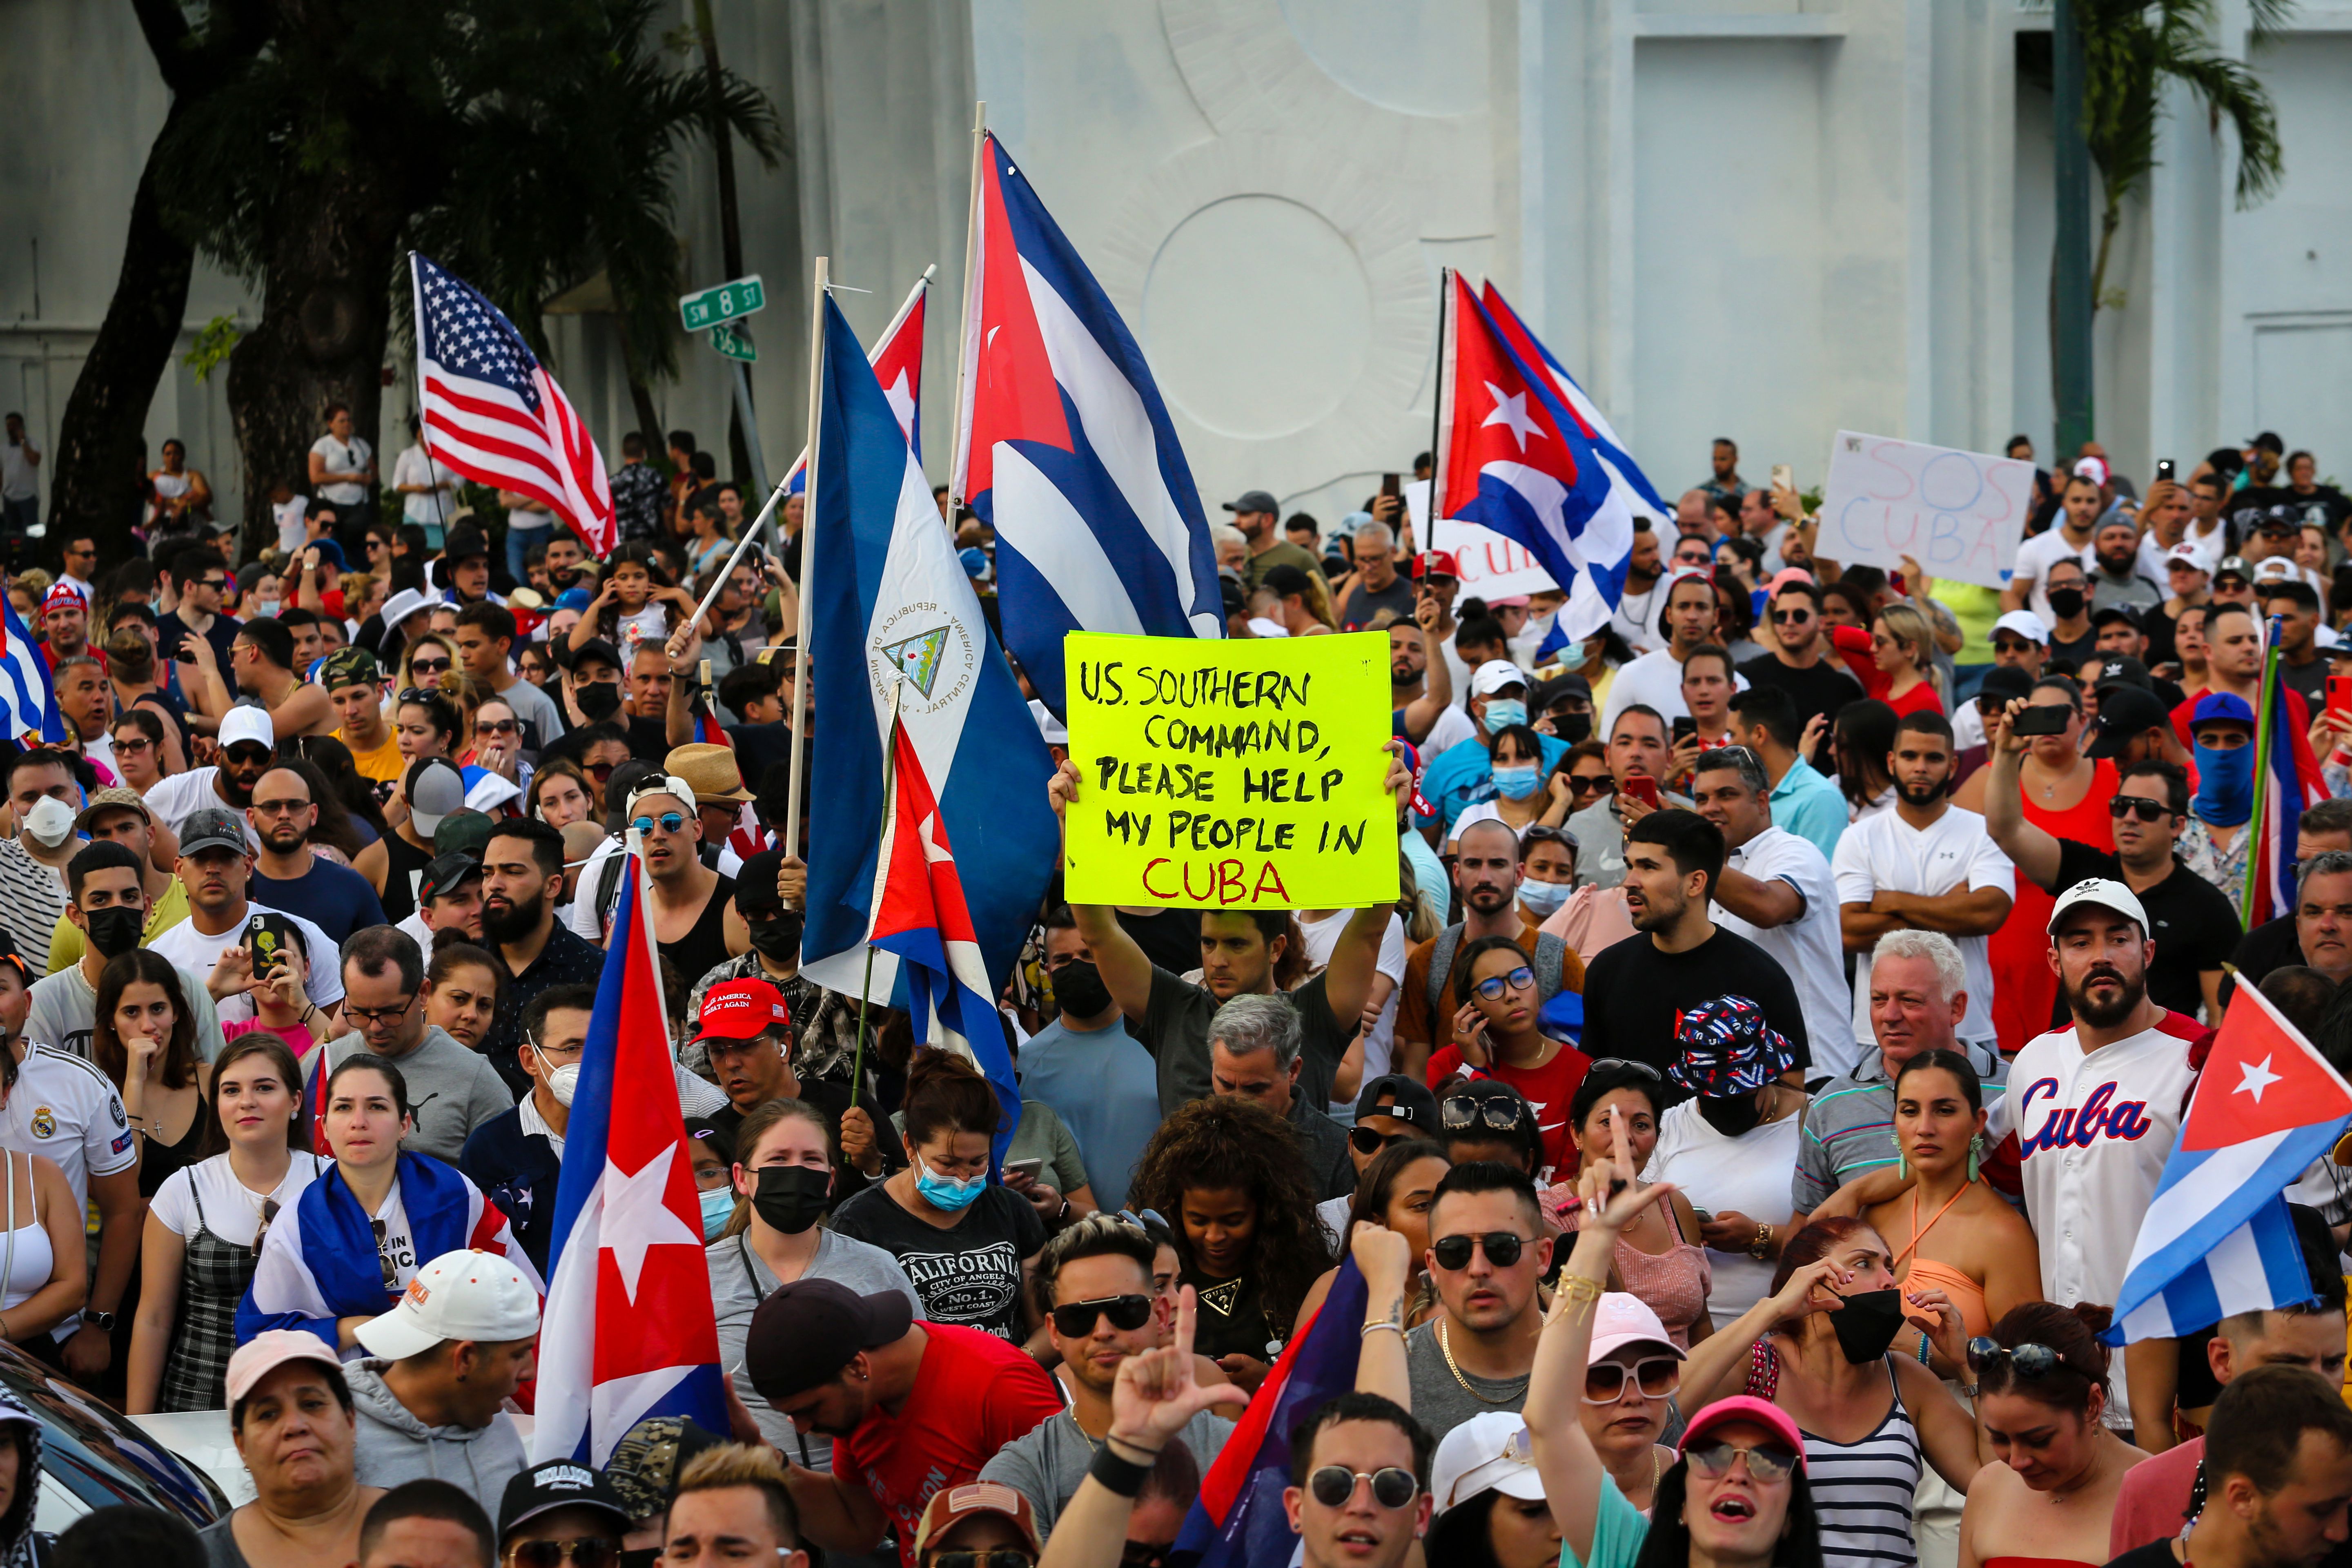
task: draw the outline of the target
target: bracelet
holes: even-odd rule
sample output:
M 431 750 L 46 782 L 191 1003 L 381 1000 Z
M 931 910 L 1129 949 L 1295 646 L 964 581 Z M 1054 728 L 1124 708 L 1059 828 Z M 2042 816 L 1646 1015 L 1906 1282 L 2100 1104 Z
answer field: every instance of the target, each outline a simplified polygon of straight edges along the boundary
M 1769 1222 L 1759 1225 L 1758 1234 L 1748 1248 L 1748 1254 L 1753 1260 L 1763 1261 L 1768 1258 L 1774 1234 L 1774 1227 Z
M 1604 1293 L 1604 1287 L 1601 1282 L 1580 1275 L 1563 1275 L 1546 1321 L 1547 1325 L 1572 1312 L 1580 1320 L 1590 1314 Z
M 1927 1334 L 1922 1330 L 1916 1358 L 1922 1366 L 1930 1365 L 1932 1348 Z
M 1364 1337 L 1374 1331 L 1397 1331 L 1402 1338 L 1405 1331 L 1402 1324 L 1394 1321 L 1384 1320 L 1364 1323 L 1360 1330 L 1360 1339 Z
M 1131 1500 L 1139 1496 L 1142 1486 L 1153 1468 L 1152 1463 L 1134 1463 L 1114 1453 L 1108 1436 L 1093 1456 L 1086 1473 L 1114 1495 Z

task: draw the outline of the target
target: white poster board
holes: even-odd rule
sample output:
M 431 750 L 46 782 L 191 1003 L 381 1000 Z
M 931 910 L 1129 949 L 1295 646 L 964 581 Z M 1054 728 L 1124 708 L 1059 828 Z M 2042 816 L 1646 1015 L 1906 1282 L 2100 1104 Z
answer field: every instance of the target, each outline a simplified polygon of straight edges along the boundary
M 1813 553 L 1842 564 L 1858 563 L 1895 569 L 1909 555 L 1931 576 L 1997 588 L 2008 585 L 2032 496 L 2032 463 L 1841 429 L 1834 440 Z
M 1474 596 L 1487 599 L 1556 590 L 1557 584 L 1525 547 L 1481 525 L 1453 520 L 1441 520 L 1433 525 L 1427 521 L 1429 481 L 1411 481 L 1402 487 L 1417 541 L 1424 547 L 1454 553 L 1460 568 L 1460 589 L 1455 602 Z

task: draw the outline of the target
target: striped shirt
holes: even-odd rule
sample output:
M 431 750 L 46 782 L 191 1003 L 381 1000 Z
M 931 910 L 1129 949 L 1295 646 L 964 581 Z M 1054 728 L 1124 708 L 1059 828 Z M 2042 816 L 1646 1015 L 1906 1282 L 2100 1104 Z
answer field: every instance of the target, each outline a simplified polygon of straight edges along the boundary
M 4 925 L 34 977 L 47 974 L 51 931 L 64 913 L 68 896 L 61 871 L 37 861 L 16 837 L 0 838 L 0 927 Z
M 1897 1160 L 1893 1127 L 1894 1089 L 1879 1051 L 1869 1051 L 1853 1075 L 1832 1079 L 1812 1096 L 1805 1108 L 1791 1188 L 1792 1213 L 1810 1214 L 1849 1180 Z M 1981 1089 L 1987 1110 L 1990 1111 L 2006 1089 L 2000 1082 L 1985 1082 Z M 1983 1072 L 1985 1050 L 1978 1047 L 1964 1048 Z M 1998 1069 L 2006 1077 L 2006 1063 Z
M 1891 1363 L 1885 1363 L 1890 1381 L 1890 1410 L 1876 1428 L 1854 1445 L 1841 1445 L 1809 1433 L 1803 1434 L 1808 1480 L 1818 1517 L 1824 1568 L 1907 1568 L 1917 1562 L 1912 1533 L 1912 1499 L 1924 1472 L 1919 1438 L 1902 1401 Z

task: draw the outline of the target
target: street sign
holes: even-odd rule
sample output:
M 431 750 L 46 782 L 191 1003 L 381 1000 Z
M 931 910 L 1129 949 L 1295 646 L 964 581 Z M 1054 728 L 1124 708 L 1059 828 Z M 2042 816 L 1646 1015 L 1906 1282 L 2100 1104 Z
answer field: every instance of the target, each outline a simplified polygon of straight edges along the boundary
M 749 363 L 757 361 L 757 349 L 745 330 L 727 322 L 721 322 L 709 328 L 709 343 L 719 353 L 730 359 Z
M 755 274 L 679 298 L 683 325 L 688 331 L 700 331 L 733 318 L 750 314 L 765 308 L 764 288 L 759 276 Z

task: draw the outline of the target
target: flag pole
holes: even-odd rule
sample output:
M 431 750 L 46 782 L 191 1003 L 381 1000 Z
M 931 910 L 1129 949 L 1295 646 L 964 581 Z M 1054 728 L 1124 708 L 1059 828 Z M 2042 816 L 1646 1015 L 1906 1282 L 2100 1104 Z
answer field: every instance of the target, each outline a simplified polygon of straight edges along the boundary
M 2269 619 L 2262 684 L 2257 695 L 2253 765 L 2252 769 L 2252 809 L 2244 828 L 2254 841 L 2248 844 L 2242 910 L 2251 912 L 2255 907 L 2255 897 L 2262 873 L 2262 816 L 2270 734 L 2276 719 L 2275 677 L 2283 629 L 2279 616 Z
M 1435 549 L 1435 525 L 1440 510 L 1440 496 L 1443 481 L 1443 416 L 1445 404 L 1446 369 L 1445 353 L 1446 322 L 1453 301 L 1452 268 L 1441 267 L 1439 312 L 1433 376 L 1433 429 L 1431 452 L 1432 468 L 1425 519 L 1428 538 L 1416 538 L 1416 552 Z M 1410 515 L 1404 521 L 1410 526 Z
M 895 760 L 899 724 L 899 707 L 904 677 L 893 680 L 890 694 L 890 721 L 888 742 L 886 748 L 883 805 L 884 839 L 887 838 L 895 824 Z M 864 975 L 859 994 L 853 1070 L 851 1107 L 856 1108 L 862 1081 L 862 1058 L 874 962 L 873 915 L 870 909 Z M 888 867 L 877 864 L 876 887 L 877 893 L 887 875 Z
M 817 483 L 824 357 L 825 324 L 824 310 L 829 281 L 829 257 L 814 258 L 807 432 L 807 460 L 803 472 L 804 501 L 794 670 L 787 820 L 784 836 L 788 856 L 800 858 L 803 848 L 800 827 L 806 762 L 805 726 L 813 599 L 814 550 L 814 522 L 819 494 Z
M 966 380 L 972 374 L 971 327 L 972 279 L 977 261 L 982 196 L 982 186 L 986 130 L 986 102 L 979 100 L 975 105 L 967 217 L 967 239 L 961 284 L 961 304 L 958 322 L 958 363 L 950 435 L 950 488 L 948 523 L 952 533 L 956 512 L 963 504 L 968 468 L 963 451 L 963 438 L 971 393 Z

